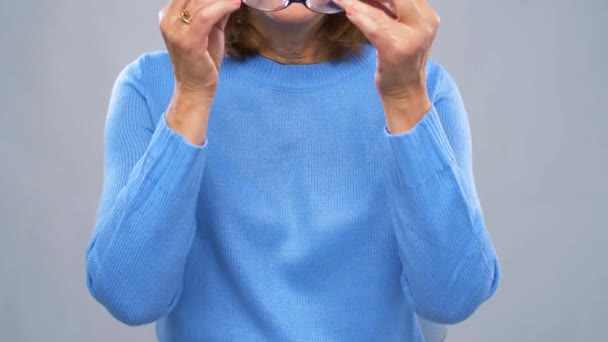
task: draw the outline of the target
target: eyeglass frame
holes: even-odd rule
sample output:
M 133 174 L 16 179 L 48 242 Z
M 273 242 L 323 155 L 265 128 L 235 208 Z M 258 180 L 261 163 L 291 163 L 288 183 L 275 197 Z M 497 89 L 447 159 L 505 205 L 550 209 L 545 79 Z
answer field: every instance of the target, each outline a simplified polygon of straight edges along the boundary
M 286 8 L 292 4 L 295 3 L 300 3 L 304 5 L 305 7 L 314 12 L 327 15 L 339 13 L 344 11 L 345 10 L 341 8 L 339 11 L 330 13 L 322 12 L 316 10 L 310 7 L 307 3 L 308 0 L 287 0 L 286 6 L 275 9 L 269 10 L 259 9 L 253 6 L 250 6 L 246 1 L 248 0 L 242 0 L 243 3 L 248 6 L 254 9 L 265 12 L 272 12 L 281 10 Z M 329 2 L 334 2 L 331 0 L 329 0 Z

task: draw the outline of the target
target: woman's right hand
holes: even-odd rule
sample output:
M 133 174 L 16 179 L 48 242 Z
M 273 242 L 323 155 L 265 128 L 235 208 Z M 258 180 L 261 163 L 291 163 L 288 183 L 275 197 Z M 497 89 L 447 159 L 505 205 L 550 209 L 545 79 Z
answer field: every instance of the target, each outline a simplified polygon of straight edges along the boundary
M 161 32 L 173 65 L 177 89 L 212 95 L 217 87 L 219 70 L 224 54 L 224 29 L 229 15 L 240 7 L 241 0 L 170 0 L 168 4 L 160 11 L 159 15 Z M 185 9 L 189 12 L 191 21 L 188 25 L 178 17 Z
M 230 13 L 236 11 L 241 5 L 241 0 L 171 0 L 159 13 L 161 31 L 173 66 L 175 81 L 173 97 L 167 109 L 165 117 L 168 127 L 180 134 L 189 142 L 196 145 L 203 145 L 206 139 L 206 133 L 211 105 L 217 88 L 219 70 L 224 54 L 224 29 Z M 189 12 L 191 21 L 186 23 L 180 19 L 179 14 L 186 10 Z

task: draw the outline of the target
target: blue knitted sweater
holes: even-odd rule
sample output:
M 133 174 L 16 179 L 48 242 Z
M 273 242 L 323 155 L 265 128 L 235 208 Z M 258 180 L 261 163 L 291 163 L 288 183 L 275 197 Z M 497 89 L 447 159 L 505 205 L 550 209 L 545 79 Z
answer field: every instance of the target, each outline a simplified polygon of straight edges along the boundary
M 259 55 L 241 62 L 226 56 L 221 68 L 219 85 L 211 111 L 204 145 L 195 147 L 167 126 L 164 114 L 173 93 L 173 71 L 167 52 L 146 53 L 123 69 L 113 88 L 106 122 L 104 184 L 93 234 L 86 252 L 87 289 L 115 318 L 131 326 L 155 322 L 159 341 L 316 341 L 424 341 L 419 318 L 450 325 L 466 319 L 495 292 L 500 278 L 496 253 L 486 228 L 473 177 L 469 123 L 455 80 L 439 64 L 427 63 L 427 84 L 433 107 L 408 133 L 391 134 L 386 127 L 382 104 L 374 85 L 376 50 L 367 44 L 360 55 L 352 55 L 347 61 L 285 66 Z

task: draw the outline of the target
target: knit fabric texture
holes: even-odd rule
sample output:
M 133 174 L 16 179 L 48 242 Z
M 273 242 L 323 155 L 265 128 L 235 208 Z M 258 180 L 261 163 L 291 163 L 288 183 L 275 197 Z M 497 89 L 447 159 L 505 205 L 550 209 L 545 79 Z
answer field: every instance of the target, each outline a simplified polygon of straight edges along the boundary
M 470 128 L 462 98 L 453 77 L 440 65 L 429 60 L 426 70 L 428 92 L 433 106 L 410 131 L 394 135 L 388 130 L 381 100 L 375 87 L 376 49 L 365 44 L 360 55 L 353 54 L 345 61 L 295 65 L 281 64 L 260 55 L 241 61 L 226 56 L 221 67 L 219 84 L 211 110 L 205 142 L 200 146 L 191 144 L 166 125 L 165 113 L 174 91 L 174 74 L 167 51 L 145 53 L 123 69 L 114 84 L 105 127 L 104 183 L 94 230 L 86 251 L 87 287 L 91 295 L 120 321 L 133 326 L 156 322 L 156 334 L 162 342 L 224 341 L 379 341 L 424 342 L 419 318 L 443 324 L 453 324 L 465 320 L 498 289 L 500 266 L 484 220 L 473 177 Z

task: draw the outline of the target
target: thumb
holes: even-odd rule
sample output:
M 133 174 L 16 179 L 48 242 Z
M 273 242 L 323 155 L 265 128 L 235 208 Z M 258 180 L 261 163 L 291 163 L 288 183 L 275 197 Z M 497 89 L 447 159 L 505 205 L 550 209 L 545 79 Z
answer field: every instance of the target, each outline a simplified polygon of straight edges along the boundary
M 226 24 L 227 24 L 228 19 L 230 15 L 230 14 L 231 13 L 227 14 L 219 21 L 217 25 L 220 29 L 223 33 L 224 32 Z

